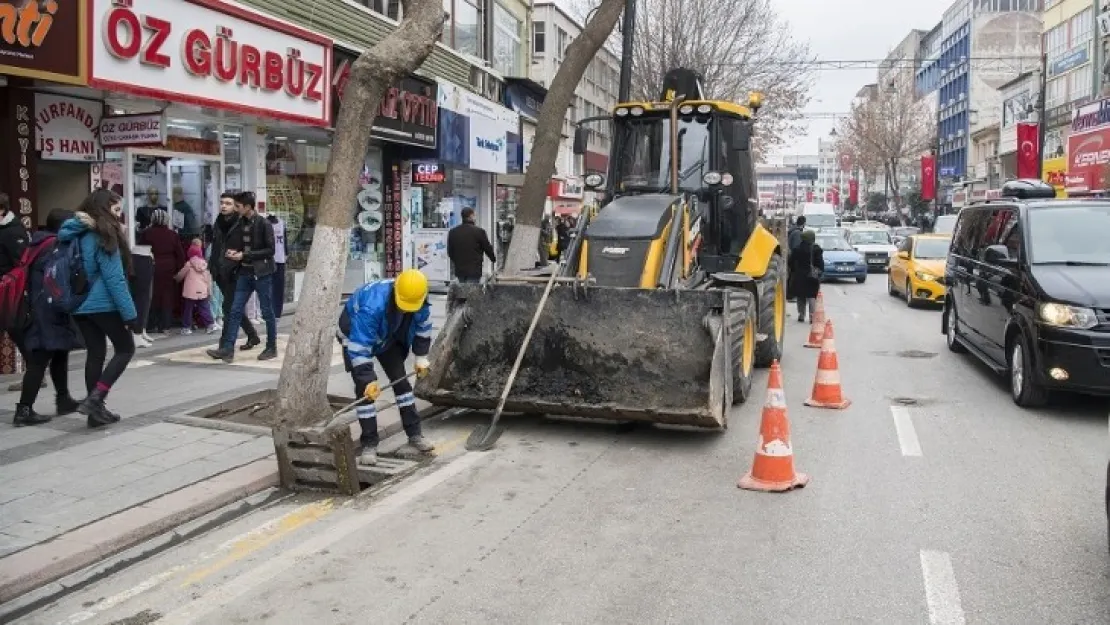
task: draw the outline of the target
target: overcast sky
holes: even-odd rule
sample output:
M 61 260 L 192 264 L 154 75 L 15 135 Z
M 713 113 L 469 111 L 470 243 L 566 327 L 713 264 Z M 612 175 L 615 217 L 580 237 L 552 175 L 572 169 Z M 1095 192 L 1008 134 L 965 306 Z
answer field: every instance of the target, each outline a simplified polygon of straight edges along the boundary
M 822 60 L 881 60 L 913 28 L 928 30 L 940 21 L 944 10 L 951 4 L 951 0 L 774 0 L 779 12 L 791 25 L 797 38 L 809 42 L 812 52 Z M 842 113 L 847 111 L 851 100 L 860 87 L 876 80 L 876 70 L 836 70 L 824 68 L 817 74 L 808 113 Z M 835 124 L 832 120 L 817 119 L 808 121 L 807 135 L 795 137 L 782 151 L 789 154 L 816 154 L 818 137 L 827 136 Z

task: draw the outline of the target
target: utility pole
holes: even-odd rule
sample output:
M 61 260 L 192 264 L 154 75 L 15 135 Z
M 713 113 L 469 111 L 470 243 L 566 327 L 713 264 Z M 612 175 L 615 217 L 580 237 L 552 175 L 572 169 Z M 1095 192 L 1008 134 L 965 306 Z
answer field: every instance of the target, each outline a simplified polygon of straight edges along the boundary
M 622 29 L 622 57 L 620 70 L 618 102 L 626 102 L 630 101 L 632 63 L 632 50 L 634 34 L 636 14 L 635 0 L 626 0 L 623 16 Z
M 1045 145 L 1047 121 L 1046 116 L 1047 65 L 1047 54 L 1042 52 L 1040 66 L 1039 89 L 1039 94 L 1037 102 L 1038 126 L 1037 171 L 1039 180 L 1044 178 L 1044 165 Z

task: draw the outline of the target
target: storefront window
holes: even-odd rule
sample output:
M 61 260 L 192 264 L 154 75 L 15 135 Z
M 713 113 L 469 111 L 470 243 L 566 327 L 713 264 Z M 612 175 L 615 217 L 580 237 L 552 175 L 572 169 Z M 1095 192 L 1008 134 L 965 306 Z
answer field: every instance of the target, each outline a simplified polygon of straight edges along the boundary
M 471 208 L 477 211 L 479 206 L 481 174 L 475 171 L 448 169 L 443 183 L 414 185 L 412 193 L 422 192 L 422 199 L 419 203 L 422 208 L 421 222 L 422 228 L 449 228 L 461 223 L 461 212 L 463 208 Z
M 496 206 L 496 238 L 497 256 L 500 262 L 504 257 L 510 243 L 515 222 L 517 208 L 521 189 L 516 187 L 502 185 L 498 185 L 495 190 Z
M 224 188 L 229 189 L 239 190 L 244 188 L 242 148 L 242 134 L 243 130 L 241 127 L 225 126 L 223 130 L 224 164 Z
M 329 145 L 281 135 L 266 136 L 266 192 L 267 212 L 283 220 L 286 226 L 287 271 L 302 271 L 306 266 L 331 149 Z
M 482 54 L 481 47 L 481 31 L 480 12 L 478 8 L 468 0 L 455 0 L 455 7 L 456 11 L 454 23 L 455 35 L 455 49 L 460 52 L 481 58 Z

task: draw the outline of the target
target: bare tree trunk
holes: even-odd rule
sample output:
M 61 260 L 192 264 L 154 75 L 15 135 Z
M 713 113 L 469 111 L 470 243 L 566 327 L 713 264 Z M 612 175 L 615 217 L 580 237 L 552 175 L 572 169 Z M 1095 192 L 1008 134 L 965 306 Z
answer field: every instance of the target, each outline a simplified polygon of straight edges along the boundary
M 581 78 L 590 63 L 612 32 L 623 10 L 625 0 L 602 0 L 593 16 L 578 37 L 568 46 L 565 57 L 551 82 L 539 114 L 530 161 L 520 199 L 512 237 L 503 268 L 504 273 L 511 275 L 534 266 L 538 247 L 548 182 L 553 174 L 562 134 L 563 121 Z
M 444 16 L 440 0 L 402 0 L 405 18 L 397 29 L 363 54 L 352 65 L 335 129 L 330 157 L 302 291 L 277 390 L 277 420 L 287 425 L 308 425 L 328 415 L 327 388 L 343 281 L 348 251 L 348 242 L 359 179 L 370 140 L 371 127 L 386 92 L 403 76 L 417 69 L 431 53 L 442 32 Z

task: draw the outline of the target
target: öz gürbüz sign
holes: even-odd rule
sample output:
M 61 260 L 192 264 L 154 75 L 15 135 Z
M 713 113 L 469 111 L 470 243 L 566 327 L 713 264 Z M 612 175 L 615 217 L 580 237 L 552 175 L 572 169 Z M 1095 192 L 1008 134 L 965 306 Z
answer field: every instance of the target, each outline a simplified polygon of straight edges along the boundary
M 436 82 L 410 75 L 403 78 L 386 93 L 379 111 L 372 124 L 372 136 L 381 140 L 432 149 L 436 148 L 436 137 L 438 118 L 438 86 Z M 334 48 L 335 61 L 333 87 L 332 124 L 337 123 L 343 92 L 350 74 L 351 67 L 357 57 L 355 53 L 339 48 Z

